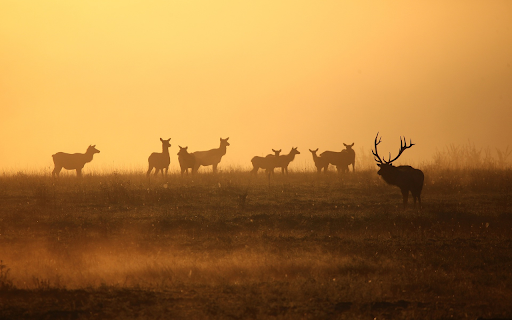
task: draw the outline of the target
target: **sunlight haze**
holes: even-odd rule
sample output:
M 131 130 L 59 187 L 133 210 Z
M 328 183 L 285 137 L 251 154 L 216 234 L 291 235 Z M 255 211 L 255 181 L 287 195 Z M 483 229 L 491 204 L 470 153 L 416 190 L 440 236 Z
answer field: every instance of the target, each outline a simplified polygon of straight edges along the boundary
M 125 169 L 146 170 L 149 154 L 161 151 L 160 139 L 170 139 L 171 171 L 178 171 L 177 146 L 187 146 L 191 152 L 219 147 L 219 139 L 229 137 L 230 145 L 218 169 L 225 170 L 231 166 L 249 168 L 251 157 L 266 155 L 274 148 L 287 153 L 295 146 L 301 153 L 290 166 L 298 171 L 313 165 L 310 149 L 341 151 L 344 143 L 354 143 L 355 152 L 370 152 L 377 131 L 382 137 L 381 152 L 396 154 L 403 134 L 415 144 L 398 162 L 419 164 L 432 160 L 434 150 L 470 142 L 481 148 L 504 148 L 512 143 L 512 1 L 322 1 L 12 1 L 0 0 L 0 172 L 53 168 L 51 155 L 57 152 L 84 153 L 90 144 L 101 151 L 83 171 Z

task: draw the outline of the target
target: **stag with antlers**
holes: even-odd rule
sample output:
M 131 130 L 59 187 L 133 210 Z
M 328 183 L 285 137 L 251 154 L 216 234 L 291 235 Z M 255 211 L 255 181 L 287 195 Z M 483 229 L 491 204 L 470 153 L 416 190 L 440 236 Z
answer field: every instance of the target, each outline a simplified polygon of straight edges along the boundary
M 388 161 L 382 159 L 378 154 L 377 147 L 381 140 L 378 136 L 378 132 L 374 142 L 375 146 L 375 151 L 371 150 L 377 164 L 380 168 L 378 174 L 383 178 L 385 182 L 391 185 L 394 185 L 400 188 L 403 196 L 403 201 L 404 209 L 407 205 L 409 192 L 412 194 L 414 201 L 414 207 L 417 199 L 420 207 L 421 207 L 421 195 L 424 179 L 424 175 L 422 171 L 409 166 L 399 166 L 395 167 L 392 163 L 398 159 L 403 152 L 413 146 L 412 141 L 407 145 L 405 138 L 400 137 L 401 145 L 398 155 L 391 161 L 391 154 Z

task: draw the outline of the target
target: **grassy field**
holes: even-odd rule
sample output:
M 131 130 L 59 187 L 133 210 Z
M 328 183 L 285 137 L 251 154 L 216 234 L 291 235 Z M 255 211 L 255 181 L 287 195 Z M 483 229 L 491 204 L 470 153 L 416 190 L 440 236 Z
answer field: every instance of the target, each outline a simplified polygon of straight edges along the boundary
M 336 174 L 323 175 L 307 172 L 294 172 L 285 177 L 278 173 L 270 183 L 263 173 L 256 177 L 238 171 L 182 177 L 176 175 L 148 179 L 141 173 L 120 173 L 85 176 L 80 180 L 68 175 L 55 180 L 47 175 L 0 175 L 0 319 L 112 319 L 116 318 L 157 319 L 247 319 L 471 319 L 512 318 L 512 170 L 426 170 L 422 209 L 402 209 L 400 189 L 385 185 L 374 170 L 362 171 L 339 178 Z

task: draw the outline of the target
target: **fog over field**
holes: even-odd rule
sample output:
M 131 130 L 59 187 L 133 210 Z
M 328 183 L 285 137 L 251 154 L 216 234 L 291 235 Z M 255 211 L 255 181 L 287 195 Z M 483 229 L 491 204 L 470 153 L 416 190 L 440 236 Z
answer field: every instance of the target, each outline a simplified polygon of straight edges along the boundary
M 436 150 L 470 144 L 480 151 L 488 148 L 496 157 L 496 148 L 505 149 L 512 135 L 512 3 L 507 1 L 413 2 L 333 1 L 318 3 L 307 1 L 214 1 L 86 2 L 50 1 L 25 2 L 0 0 L 0 172 L 49 170 L 52 166 L 51 155 L 57 152 L 84 152 L 90 144 L 102 151 L 83 171 L 111 171 L 118 168 L 145 170 L 149 153 L 162 150 L 159 138 L 171 139 L 171 170 L 177 170 L 178 144 L 192 151 L 218 148 L 220 138 L 230 137 L 231 144 L 219 168 L 249 167 L 251 157 L 269 154 L 273 147 L 287 152 L 296 146 L 301 153 L 290 167 L 299 170 L 313 165 L 309 149 L 341 151 L 344 143 L 354 143 L 356 152 L 368 154 L 377 131 L 384 137 L 380 148 L 384 154 L 397 152 L 401 134 L 417 144 L 400 159 L 401 163 L 419 164 L 433 160 Z

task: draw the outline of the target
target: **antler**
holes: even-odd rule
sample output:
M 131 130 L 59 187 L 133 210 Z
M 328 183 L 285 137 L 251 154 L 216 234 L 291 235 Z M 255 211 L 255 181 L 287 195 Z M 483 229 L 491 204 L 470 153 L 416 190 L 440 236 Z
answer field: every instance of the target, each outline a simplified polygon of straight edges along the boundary
M 389 155 L 389 159 L 388 161 L 384 160 L 382 160 L 378 154 L 377 147 L 379 143 L 380 145 L 381 139 L 380 137 L 378 141 L 377 140 L 378 136 L 378 132 L 374 142 L 375 146 L 375 153 L 372 149 L 372 153 L 374 156 L 375 161 L 381 164 L 385 163 L 386 164 L 390 164 L 399 158 L 402 153 L 407 149 L 412 147 L 414 145 L 411 139 L 408 147 L 407 145 L 405 136 L 404 138 L 400 137 L 401 142 L 401 146 L 398 154 L 395 158 L 391 160 L 391 155 Z
M 374 156 L 374 160 L 379 163 L 382 164 L 384 163 L 378 154 L 377 147 L 379 143 L 380 145 L 381 140 L 380 137 L 378 142 L 377 140 L 378 136 L 379 132 L 378 132 L 376 136 L 374 144 L 375 146 L 375 153 L 372 149 L 372 153 Z
M 393 160 L 383 161 L 388 164 L 389 164 L 393 162 L 398 159 L 403 152 L 404 151 L 409 148 L 410 148 L 415 144 L 412 144 L 412 140 L 410 140 L 410 144 L 408 147 L 407 145 L 405 136 L 402 141 L 402 137 L 400 137 L 401 142 L 401 146 L 398 154 Z M 391 154 L 389 157 L 390 160 L 391 156 Z

